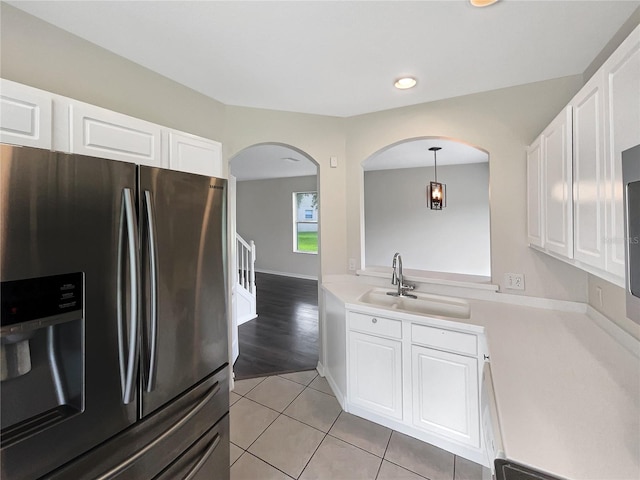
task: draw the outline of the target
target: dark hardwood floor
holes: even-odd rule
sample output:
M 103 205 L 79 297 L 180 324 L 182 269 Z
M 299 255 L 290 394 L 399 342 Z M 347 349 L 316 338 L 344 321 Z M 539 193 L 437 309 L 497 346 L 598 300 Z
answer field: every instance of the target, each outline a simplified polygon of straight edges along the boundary
M 235 380 L 312 369 L 318 365 L 318 285 L 317 281 L 260 273 L 256 273 L 257 301 L 257 318 L 245 323 L 239 327 L 239 356 L 234 366 Z

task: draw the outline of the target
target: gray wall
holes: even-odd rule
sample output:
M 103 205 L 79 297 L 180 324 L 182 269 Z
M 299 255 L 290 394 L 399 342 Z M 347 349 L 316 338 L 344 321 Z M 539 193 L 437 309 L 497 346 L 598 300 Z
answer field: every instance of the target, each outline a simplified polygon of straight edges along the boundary
M 434 168 L 430 167 L 369 171 L 364 173 L 365 219 L 365 254 L 367 266 L 389 266 L 394 252 L 400 252 L 406 265 L 413 269 L 490 276 L 489 163 L 471 164 L 438 167 L 438 180 L 446 184 L 447 206 L 441 211 L 430 210 L 426 204 L 426 186 L 434 177 Z
M 254 240 L 256 247 L 256 270 L 284 274 L 306 278 L 318 278 L 318 254 L 293 253 L 293 242 L 292 225 L 293 219 L 292 192 L 317 191 L 317 176 L 306 176 L 261 180 L 237 181 L 236 207 L 237 231 L 246 241 Z

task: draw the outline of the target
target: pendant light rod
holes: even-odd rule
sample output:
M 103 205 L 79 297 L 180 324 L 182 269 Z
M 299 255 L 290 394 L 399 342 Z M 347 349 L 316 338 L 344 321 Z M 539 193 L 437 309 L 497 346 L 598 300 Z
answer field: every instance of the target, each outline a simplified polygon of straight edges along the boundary
M 437 182 L 437 159 L 436 154 L 437 156 L 437 151 L 441 150 L 441 147 L 430 147 L 429 150 L 434 152 L 434 181 Z

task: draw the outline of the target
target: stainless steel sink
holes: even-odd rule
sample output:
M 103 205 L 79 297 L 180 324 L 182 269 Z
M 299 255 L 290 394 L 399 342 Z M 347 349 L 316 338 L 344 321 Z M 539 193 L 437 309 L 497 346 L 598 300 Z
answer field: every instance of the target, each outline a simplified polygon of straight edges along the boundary
M 470 309 L 469 304 L 465 300 L 444 296 L 415 292 L 411 292 L 418 297 L 416 298 L 391 296 L 386 293 L 392 290 L 381 288 L 375 288 L 365 293 L 358 298 L 359 302 L 389 309 L 401 311 L 408 313 L 424 315 L 433 315 L 463 319 L 468 319 L 470 316 Z

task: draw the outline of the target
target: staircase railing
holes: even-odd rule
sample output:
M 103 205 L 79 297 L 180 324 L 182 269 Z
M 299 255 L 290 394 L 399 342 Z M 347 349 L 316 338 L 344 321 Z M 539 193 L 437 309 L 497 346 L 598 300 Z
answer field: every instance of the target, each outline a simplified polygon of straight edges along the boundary
M 237 283 L 248 291 L 253 295 L 256 295 L 255 278 L 255 271 L 256 249 L 254 241 L 245 241 L 240 235 L 236 233 L 237 251 Z

